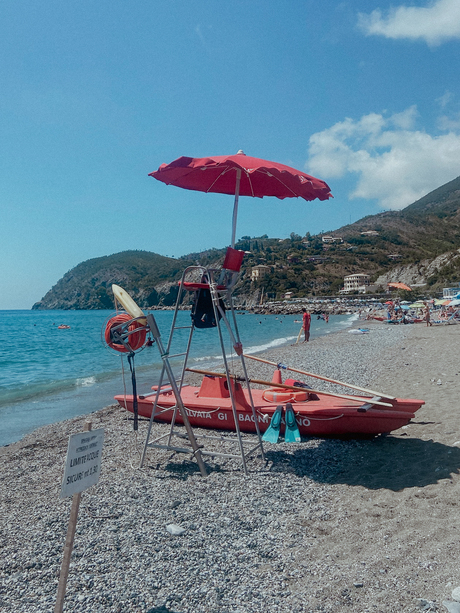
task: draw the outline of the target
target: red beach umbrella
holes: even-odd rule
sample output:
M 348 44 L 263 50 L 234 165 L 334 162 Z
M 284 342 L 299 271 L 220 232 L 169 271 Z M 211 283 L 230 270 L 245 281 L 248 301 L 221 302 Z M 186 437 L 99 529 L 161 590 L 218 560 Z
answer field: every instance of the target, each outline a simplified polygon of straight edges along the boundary
M 292 197 L 301 197 L 308 201 L 318 199 L 323 201 L 333 197 L 329 187 L 326 183 L 303 172 L 282 164 L 248 156 L 240 150 L 236 155 L 199 158 L 181 157 L 169 164 L 162 164 L 157 171 L 153 172 L 148 175 L 169 185 L 173 185 L 190 190 L 235 195 L 234 203 L 231 246 L 234 247 L 235 242 L 238 201 L 240 195 L 255 197 L 273 196 L 282 199 Z

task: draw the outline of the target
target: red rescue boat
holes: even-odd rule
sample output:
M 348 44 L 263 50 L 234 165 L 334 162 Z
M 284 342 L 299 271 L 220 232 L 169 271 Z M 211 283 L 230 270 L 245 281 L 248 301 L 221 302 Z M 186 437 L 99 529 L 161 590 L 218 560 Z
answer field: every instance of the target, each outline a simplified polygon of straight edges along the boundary
M 292 403 L 301 437 L 330 437 L 341 438 L 362 436 L 367 437 L 394 431 L 408 424 L 425 401 L 413 399 L 384 399 L 393 406 L 387 408 L 371 404 L 374 398 L 360 396 L 360 402 L 316 393 L 312 394 L 301 388 L 296 392 L 279 389 L 262 390 L 250 388 L 254 403 L 260 431 L 265 431 L 277 406 L 288 402 Z M 205 428 L 235 431 L 235 426 L 227 380 L 216 376 L 204 376 L 200 387 L 183 386 L 181 396 L 192 426 Z M 232 381 L 233 391 L 240 430 L 246 432 L 255 432 L 255 425 L 247 390 L 242 387 L 240 383 Z M 170 423 L 175 405 L 175 396 L 169 386 L 163 386 L 159 395 L 154 421 Z M 153 387 L 154 393 L 138 397 L 138 414 L 149 419 L 155 402 L 157 388 Z M 133 396 L 116 395 L 115 398 L 121 406 L 133 413 Z M 294 380 L 287 380 L 284 384 L 293 385 Z M 182 423 L 179 412 L 176 417 L 177 422 Z M 280 429 L 284 433 L 284 423 Z

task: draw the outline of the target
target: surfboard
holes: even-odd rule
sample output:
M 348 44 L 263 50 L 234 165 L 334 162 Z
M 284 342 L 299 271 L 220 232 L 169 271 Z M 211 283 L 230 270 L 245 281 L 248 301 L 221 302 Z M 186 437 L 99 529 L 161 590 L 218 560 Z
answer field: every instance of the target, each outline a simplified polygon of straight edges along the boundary
M 132 318 L 143 318 L 138 320 L 142 325 L 146 325 L 146 319 L 144 313 L 128 293 L 124 289 L 117 285 L 112 284 L 112 290 L 115 298 L 118 302 L 124 309 Z

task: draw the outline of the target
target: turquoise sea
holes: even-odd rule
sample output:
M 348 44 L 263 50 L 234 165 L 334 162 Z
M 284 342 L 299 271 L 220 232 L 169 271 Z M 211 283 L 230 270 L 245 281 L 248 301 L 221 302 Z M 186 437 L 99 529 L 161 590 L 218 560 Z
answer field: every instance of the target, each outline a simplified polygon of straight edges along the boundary
M 0 325 L 3 332 L 0 359 L 0 446 L 11 444 L 38 427 L 95 411 L 112 403 L 114 395 L 123 392 L 122 366 L 124 368 L 127 392 L 131 394 L 131 378 L 126 356 L 109 349 L 103 341 L 101 332 L 107 321 L 114 313 L 110 311 L 43 311 L 13 310 L 0 312 Z M 241 339 L 246 353 L 253 353 L 296 342 L 301 325 L 301 315 L 277 316 L 263 316 L 240 312 L 236 317 Z M 216 329 L 195 330 L 188 366 L 199 368 L 208 368 L 219 359 L 220 347 Z M 138 393 L 145 393 L 157 382 L 162 364 L 158 349 L 155 344 L 136 354 L 135 361 Z M 312 316 L 311 338 L 338 331 L 350 325 L 355 316 L 330 316 L 328 324 Z M 173 315 L 173 311 L 155 311 L 154 315 L 166 347 Z M 184 351 L 189 330 L 177 330 L 174 335 L 174 344 L 170 353 Z M 191 314 L 187 311 L 180 311 L 176 325 L 189 325 Z M 231 341 L 226 337 L 227 353 L 231 353 Z M 57 329 L 60 324 L 70 325 L 70 329 Z

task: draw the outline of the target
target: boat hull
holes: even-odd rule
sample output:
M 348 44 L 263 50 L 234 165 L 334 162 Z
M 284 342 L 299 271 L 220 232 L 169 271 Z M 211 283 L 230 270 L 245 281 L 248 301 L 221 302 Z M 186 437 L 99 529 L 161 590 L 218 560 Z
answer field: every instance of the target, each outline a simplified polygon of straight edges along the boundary
M 376 407 L 367 408 L 366 400 L 359 403 L 334 397 L 317 394 L 318 399 L 292 403 L 301 437 L 344 437 L 373 436 L 394 431 L 408 424 L 418 409 L 425 403 L 421 400 L 403 399 L 391 400 L 392 408 Z M 224 381 L 206 377 L 203 382 L 206 389 L 186 385 L 182 390 L 181 397 L 191 425 L 195 427 L 223 430 L 235 431 L 235 424 L 230 397 Z M 240 430 L 244 432 L 255 432 L 255 422 L 249 402 L 248 393 L 237 383 L 234 391 L 237 418 Z M 266 402 L 263 390 L 251 389 L 258 424 L 261 432 L 266 431 L 277 405 L 286 403 Z M 174 394 L 168 388 L 159 395 L 154 421 L 170 423 L 176 403 Z M 138 397 L 138 412 L 140 416 L 150 418 L 155 401 L 155 394 Z M 118 395 L 114 397 L 121 406 L 133 412 L 133 396 Z M 183 423 L 179 411 L 176 418 L 177 423 Z M 280 431 L 284 433 L 284 418 Z

